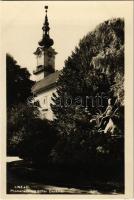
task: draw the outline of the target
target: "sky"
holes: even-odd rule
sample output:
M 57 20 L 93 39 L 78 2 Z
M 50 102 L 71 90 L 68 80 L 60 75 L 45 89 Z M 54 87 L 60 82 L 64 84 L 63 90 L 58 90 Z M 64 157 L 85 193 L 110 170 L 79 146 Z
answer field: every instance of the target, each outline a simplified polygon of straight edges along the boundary
M 27 67 L 31 74 L 36 67 L 36 59 L 33 53 L 36 49 L 38 45 L 38 41 L 42 39 L 42 28 L 45 16 L 44 6 L 48 4 L 48 16 L 50 28 L 50 37 L 53 38 L 54 42 L 53 48 L 58 52 L 55 62 L 56 64 L 56 70 L 62 69 L 64 65 L 64 62 L 78 44 L 80 39 L 89 32 L 94 30 L 95 27 L 106 20 L 113 18 L 121 17 L 125 18 L 125 16 L 129 14 L 129 2 L 121 1 L 3 1 L 1 9 L 2 13 L 1 17 L 2 21 L 2 47 L 4 51 L 12 55 L 21 67 Z M 32 74 L 31 79 L 36 79 Z

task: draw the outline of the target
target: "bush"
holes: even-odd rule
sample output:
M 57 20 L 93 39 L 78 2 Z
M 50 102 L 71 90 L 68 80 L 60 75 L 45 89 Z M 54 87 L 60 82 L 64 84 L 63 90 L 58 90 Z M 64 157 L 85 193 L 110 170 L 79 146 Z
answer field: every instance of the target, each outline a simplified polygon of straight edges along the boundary
M 38 111 L 34 106 L 30 105 L 18 104 L 20 105 L 15 106 L 9 111 L 8 112 L 8 116 L 7 135 L 8 133 L 7 150 L 8 154 L 16 154 L 20 157 L 26 160 L 37 162 L 48 162 L 48 158 L 51 150 L 56 141 L 56 134 L 53 126 L 51 122 L 50 122 L 46 119 L 43 120 L 38 117 Z

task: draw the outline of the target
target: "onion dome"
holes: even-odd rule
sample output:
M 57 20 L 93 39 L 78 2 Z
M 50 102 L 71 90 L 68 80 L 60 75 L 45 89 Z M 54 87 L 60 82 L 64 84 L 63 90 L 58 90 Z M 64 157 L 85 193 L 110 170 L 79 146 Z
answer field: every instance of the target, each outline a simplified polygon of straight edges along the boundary
M 54 44 L 54 43 L 53 39 L 50 38 L 49 33 L 50 29 L 48 20 L 47 13 L 48 6 L 45 6 L 45 10 L 46 8 L 45 13 L 46 11 L 45 21 L 42 28 L 43 32 L 43 37 L 41 41 L 40 40 L 38 44 L 43 47 L 46 48 L 48 48 Z

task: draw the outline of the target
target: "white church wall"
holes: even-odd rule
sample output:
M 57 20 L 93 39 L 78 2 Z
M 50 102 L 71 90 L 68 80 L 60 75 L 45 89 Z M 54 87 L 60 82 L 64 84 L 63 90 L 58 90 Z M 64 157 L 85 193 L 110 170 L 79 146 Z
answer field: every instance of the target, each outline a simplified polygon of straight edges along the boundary
M 56 89 L 55 88 L 51 88 L 53 89 L 50 89 L 41 93 L 36 96 L 38 97 L 35 97 L 35 101 L 39 101 L 40 105 L 40 108 L 41 118 L 46 118 L 50 120 L 53 120 L 54 116 L 53 112 L 52 112 L 50 104 L 52 103 L 51 96 L 52 98 L 52 93 L 56 93 Z
M 42 65 L 44 65 L 44 59 L 43 55 L 39 56 L 38 55 L 37 62 L 37 66 Z

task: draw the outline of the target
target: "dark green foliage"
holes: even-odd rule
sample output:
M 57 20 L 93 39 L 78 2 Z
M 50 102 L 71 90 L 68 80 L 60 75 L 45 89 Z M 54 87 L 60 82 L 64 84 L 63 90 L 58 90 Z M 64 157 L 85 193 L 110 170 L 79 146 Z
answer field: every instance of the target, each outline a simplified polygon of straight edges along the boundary
M 7 105 L 8 107 L 20 103 L 26 103 L 28 97 L 29 97 L 32 95 L 31 90 L 31 88 L 34 83 L 34 81 L 30 80 L 30 74 L 26 68 L 21 68 L 14 59 L 13 57 L 8 54 L 6 56 L 6 63 L 7 81 Z
M 19 146 L 19 156 L 22 158 L 33 161 L 36 163 L 40 165 L 40 163 L 42 164 L 46 163 L 48 164 L 49 159 L 49 155 L 52 149 L 56 142 L 56 133 L 50 122 L 47 120 L 36 119 L 33 121 L 35 122 L 30 125 L 29 125 L 28 129 L 24 130 L 27 131 L 24 133 L 27 133 L 23 135 L 23 139 Z M 30 129 L 31 126 L 31 130 Z
M 29 105 L 23 104 L 19 104 L 11 107 L 7 108 L 7 145 L 7 154 L 14 154 L 18 155 L 18 146 L 23 139 L 24 135 L 26 135 L 26 130 L 28 129 L 32 129 L 31 124 L 32 123 L 34 123 L 34 121 L 37 117 L 38 119 L 38 110 L 34 107 Z
M 26 160 L 37 162 L 48 162 L 48 155 L 49 155 L 53 145 L 55 144 L 56 138 L 56 134 L 51 124 L 48 120 L 42 120 L 39 118 L 38 111 L 34 106 L 30 105 L 19 104 L 19 105 L 12 107 L 12 108 L 8 113 L 8 126 L 7 124 L 8 140 L 7 142 L 8 146 L 8 153 L 11 154 L 15 154 L 22 158 Z
M 88 164 L 99 165 L 99 163 L 109 163 L 112 157 L 113 166 L 117 162 L 123 163 L 123 154 L 124 146 L 123 148 L 124 122 L 124 48 L 124 20 L 119 18 L 115 19 L 109 20 L 101 24 L 92 32 L 86 35 L 65 62 L 65 66 L 57 84 L 57 95 L 53 94 L 53 100 L 52 109 L 56 117 L 55 119 L 55 123 L 59 132 L 59 137 L 58 142 L 51 154 L 52 162 L 72 165 L 84 165 Z M 106 110 L 108 97 L 112 99 L 112 103 L 114 110 L 118 110 L 111 116 L 115 126 L 113 137 L 109 132 L 108 136 L 100 133 L 96 126 L 96 120 L 94 123 L 90 123 L 90 119 L 96 118 L 97 120 L 98 113 L 102 113 Z M 95 99 L 97 95 L 99 96 L 103 95 L 103 105 L 98 105 L 95 100 L 86 102 L 88 96 Z

